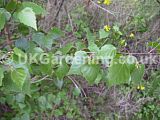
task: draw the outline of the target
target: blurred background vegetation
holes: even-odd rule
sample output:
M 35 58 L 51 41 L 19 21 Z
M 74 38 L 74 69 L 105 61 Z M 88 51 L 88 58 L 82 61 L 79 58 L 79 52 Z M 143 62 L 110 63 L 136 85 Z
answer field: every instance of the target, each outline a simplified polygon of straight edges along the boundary
M 32 99 L 24 94 L 11 92 L 2 87 L 0 95 L 0 119 L 3 120 L 27 120 L 100 120 L 160 120 L 160 61 L 155 65 L 146 65 L 145 73 L 141 83 L 145 86 L 145 89 L 136 88 L 127 84 L 119 86 L 108 87 L 104 81 L 100 82 L 99 84 L 89 85 L 82 77 L 76 76 L 67 77 L 64 81 L 56 81 L 54 85 L 51 80 L 43 81 L 39 77 L 35 79 L 40 79 L 40 82 L 36 82 L 31 85 L 32 90 L 31 93 Z M 120 52 L 140 53 L 144 53 L 149 50 L 156 48 L 155 54 L 159 54 L 160 47 L 159 43 L 160 33 L 160 0 L 112 0 L 110 5 L 99 4 L 96 0 L 22 0 L 18 0 L 21 2 L 28 1 L 33 2 L 44 7 L 46 14 L 37 16 L 39 31 L 46 35 L 55 27 L 61 30 L 65 35 L 58 40 L 60 41 L 53 43 L 55 44 L 54 49 L 61 48 L 68 46 L 70 47 L 69 43 L 74 43 L 73 51 L 76 49 L 81 50 L 85 48 L 88 41 L 88 39 L 93 39 L 105 25 L 112 27 L 113 25 L 116 32 L 111 33 L 111 37 L 107 38 L 103 43 L 99 43 L 100 39 L 96 38 L 97 44 L 101 46 L 106 42 L 116 45 Z M 22 39 L 22 38 L 29 39 L 33 35 L 33 31 L 21 26 L 17 27 L 15 23 L 9 20 L 10 32 L 15 40 L 17 40 L 17 36 Z M 13 0 L 0 0 L 1 8 Z M 74 80 L 84 91 L 84 93 L 75 87 Z M 3 40 L 5 36 L 2 32 L 0 38 L 0 43 L 3 44 Z M 40 73 L 34 65 L 35 68 L 33 72 Z M 2 45 L 1 50 L 6 48 Z M 69 49 L 68 48 L 64 48 L 64 51 Z M 40 72 L 45 73 L 45 70 Z

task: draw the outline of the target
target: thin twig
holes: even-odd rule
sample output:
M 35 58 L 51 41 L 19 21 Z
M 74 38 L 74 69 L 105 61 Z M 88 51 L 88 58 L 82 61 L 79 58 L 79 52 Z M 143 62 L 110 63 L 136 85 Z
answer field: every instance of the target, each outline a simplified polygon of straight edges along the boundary
M 98 7 L 99 8 L 109 13 L 114 16 L 116 16 L 114 14 L 115 12 L 108 10 L 95 3 L 93 0 L 91 0 L 91 3 Z
M 9 44 L 10 50 L 11 48 L 11 41 L 12 41 L 10 37 L 10 33 L 9 30 L 8 25 L 6 25 L 5 29 L 4 29 L 6 37 L 6 42 L 8 46 Z
M 70 14 L 68 12 L 68 16 L 69 20 L 72 30 L 73 33 L 74 31 L 74 29 L 72 20 Z
M 142 53 L 131 53 L 127 52 L 129 53 L 125 52 L 119 52 L 118 54 L 131 55 L 160 55 L 160 53 L 148 53 L 150 52 Z M 96 54 L 96 52 L 86 52 L 92 54 Z
M 150 52 L 142 53 L 126 53 L 122 52 L 119 54 L 132 55 L 160 55 L 160 53 L 148 53 Z
M 47 75 L 45 76 L 39 80 L 36 80 L 37 79 L 37 77 L 32 78 L 32 82 L 31 83 L 37 83 L 47 79 L 50 76 Z M 35 80 L 36 80 L 36 81 Z
M 14 44 L 15 41 L 11 40 L 13 41 L 10 41 L 9 45 L 8 43 L 6 40 L 4 43 L 0 44 L 0 49 L 2 49 L 6 47 L 6 46 Z
M 62 0 L 62 1 L 56 14 L 55 19 L 56 20 L 62 7 L 64 3 L 64 0 Z
M 79 87 L 78 86 L 72 78 L 68 76 L 68 78 L 72 81 L 75 86 L 75 87 L 79 89 Z
M 160 44 L 159 42 L 159 44 L 149 51 L 148 53 L 150 53 L 156 49 Z M 159 41 L 160 39 L 160 38 L 158 39 Z
M 77 81 L 75 81 L 69 76 L 67 76 L 73 83 L 75 86 L 75 87 L 79 89 L 80 86 L 82 93 L 83 91 L 84 96 L 87 97 L 87 96 L 85 92 Z M 79 86 L 79 87 L 78 88 L 78 86 Z

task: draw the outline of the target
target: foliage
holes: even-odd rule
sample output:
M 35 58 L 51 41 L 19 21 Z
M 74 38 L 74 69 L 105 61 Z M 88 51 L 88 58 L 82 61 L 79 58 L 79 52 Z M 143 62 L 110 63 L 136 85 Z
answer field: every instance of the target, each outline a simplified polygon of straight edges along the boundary
M 1 90 L 0 104 L 8 106 L 11 113 L 2 111 L 2 119 L 24 120 L 37 119 L 41 119 L 48 118 L 46 119 L 60 118 L 64 116 L 69 119 L 85 119 L 77 105 L 78 97 L 83 94 L 83 89 L 76 81 L 72 79 L 72 76 L 80 76 L 84 78 L 86 83 L 90 85 L 100 84 L 101 82 L 105 83 L 106 87 L 112 88 L 114 86 L 120 86 L 124 87 L 126 85 L 131 86 L 130 90 L 134 89 L 135 86 L 142 85 L 145 68 L 143 64 L 140 64 L 135 56 L 121 53 L 121 48 L 125 47 L 125 40 L 121 37 L 124 36 L 127 38 L 126 31 L 121 30 L 120 26 L 116 24 L 111 27 L 107 25 L 96 31 L 91 30 L 87 22 L 86 23 L 82 20 L 75 20 L 74 23 L 78 27 L 73 33 L 77 39 L 76 43 L 68 43 L 64 46 L 60 46 L 60 39 L 64 37 L 66 32 L 70 32 L 66 25 L 66 31 L 62 32 L 58 27 L 54 27 L 47 33 L 43 32 L 38 25 L 39 16 L 45 15 L 45 10 L 40 6 L 33 2 L 21 2 L 17 0 L 11 0 L 7 3 L 0 3 L 0 27 L 1 33 L 3 34 L 2 41 L 7 40 L 8 46 L 0 51 L 0 92 Z M 141 109 L 142 111 L 139 117 L 152 115 L 152 111 L 159 115 L 158 109 L 160 108 L 155 105 L 149 104 Z M 139 89 L 145 94 L 155 97 L 155 93 L 158 88 L 157 83 L 159 78 L 156 78 L 152 83 L 148 91 L 142 91 L 146 89 Z M 136 26 L 143 25 L 138 30 L 143 32 L 147 30 L 143 18 L 137 17 L 134 21 Z M 5 37 L 11 33 L 6 29 L 10 29 L 9 23 L 12 21 L 16 27 L 11 36 Z M 103 4 L 109 5 L 112 1 L 105 0 Z M 129 37 L 134 39 L 134 34 Z M 13 45 L 10 43 L 13 39 Z M 71 59 L 67 59 L 67 57 L 71 57 Z M 9 52 L 11 48 L 12 52 Z

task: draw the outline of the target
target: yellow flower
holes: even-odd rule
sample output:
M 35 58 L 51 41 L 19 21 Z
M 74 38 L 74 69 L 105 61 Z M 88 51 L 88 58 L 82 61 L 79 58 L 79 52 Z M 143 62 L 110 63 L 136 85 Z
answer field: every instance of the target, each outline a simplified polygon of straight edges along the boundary
M 141 90 L 145 90 L 145 87 L 143 86 L 141 86 Z
M 138 69 L 140 67 L 138 61 L 135 65 L 136 68 Z
M 137 88 L 139 90 L 145 90 L 145 87 L 142 85 L 138 85 Z
M 127 45 L 126 40 L 121 40 L 120 43 L 120 45 L 125 46 Z
M 103 3 L 102 2 L 98 0 L 97 3 L 99 4 Z
M 106 5 L 110 5 L 111 4 L 111 0 L 104 0 L 104 2 L 102 2 Z
M 109 25 L 105 25 L 104 27 L 105 31 L 109 32 L 111 28 Z
M 131 38 L 134 38 L 135 35 L 132 33 L 130 35 Z

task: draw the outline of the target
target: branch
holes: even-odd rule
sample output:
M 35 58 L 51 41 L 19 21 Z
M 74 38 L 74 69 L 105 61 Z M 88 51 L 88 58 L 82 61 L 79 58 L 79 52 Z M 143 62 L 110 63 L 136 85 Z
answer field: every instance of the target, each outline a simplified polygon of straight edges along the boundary
M 64 0 L 62 0 L 62 1 L 58 10 L 56 14 L 55 19 L 56 21 L 56 17 L 57 18 L 62 7 L 64 2 Z
M 7 24 L 5 28 L 6 29 L 4 29 L 6 37 L 6 41 L 9 46 L 12 47 L 10 45 L 11 41 L 9 29 Z
M 69 12 L 68 12 L 66 7 L 64 7 L 65 10 L 67 15 L 68 15 L 69 22 L 72 29 L 72 32 L 74 32 L 74 29 L 72 20 L 70 15 Z
M 79 89 L 80 86 L 82 93 L 83 91 L 84 96 L 87 97 L 87 96 L 85 92 L 77 81 L 73 80 L 71 77 L 67 76 L 73 83 L 75 86 L 75 87 Z M 78 86 L 79 86 L 79 87 L 78 88 Z
M 159 44 L 149 51 L 148 53 L 150 53 L 156 49 L 158 46 L 159 48 L 160 42 Z M 158 39 L 159 41 L 160 39 L 160 38 Z
M 32 79 L 31 81 L 33 81 L 30 83 L 34 84 L 32 83 L 37 83 L 47 79 L 47 81 L 49 76 L 47 75 L 42 78 L 41 79 L 37 78 L 37 76 L 33 78 Z M 40 80 L 37 80 L 38 79 Z M 50 80 L 50 79 L 49 78 L 49 80 Z
M 92 0 L 91 1 L 91 3 L 98 7 L 99 8 L 105 11 L 114 16 L 116 15 L 114 14 L 115 12 L 108 10 L 102 7 L 96 3 Z
M 6 40 L 4 43 L 0 44 L 0 49 L 2 49 L 9 45 L 9 46 L 13 46 L 11 45 L 16 41 L 10 41 L 9 44 Z
M 156 0 L 159 5 L 160 5 L 160 1 L 158 0 Z

